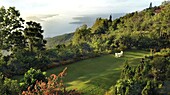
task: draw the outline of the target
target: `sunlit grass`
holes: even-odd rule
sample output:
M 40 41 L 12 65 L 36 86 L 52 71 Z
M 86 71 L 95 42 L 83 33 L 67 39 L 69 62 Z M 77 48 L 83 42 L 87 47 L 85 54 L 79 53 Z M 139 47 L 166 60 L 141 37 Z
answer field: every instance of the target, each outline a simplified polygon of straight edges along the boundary
M 140 63 L 141 58 L 149 54 L 149 52 L 138 50 L 132 50 L 130 51 L 126 51 L 124 52 L 124 56 L 120 58 L 115 58 L 114 54 L 107 55 L 95 58 L 88 59 L 64 66 L 59 67 L 51 69 L 46 71 L 47 72 L 47 76 L 49 76 L 52 74 L 57 74 L 62 71 L 65 67 L 68 67 L 67 74 L 64 79 L 64 81 L 67 87 L 67 89 L 76 89 L 82 92 L 86 95 L 104 95 L 105 92 L 108 91 L 111 86 L 115 85 L 116 81 L 119 79 L 120 75 L 123 65 L 126 61 L 133 66 L 135 66 Z M 18 79 L 18 80 L 24 76 L 16 76 L 12 78 L 14 79 Z
M 54 73 L 57 74 L 61 71 L 66 67 L 68 67 L 67 74 L 68 75 L 64 78 L 65 84 L 66 82 L 67 89 L 77 89 L 87 95 L 102 95 L 107 91 L 108 91 L 111 86 L 114 85 L 119 78 L 123 65 L 126 61 L 130 64 L 134 66 L 140 63 L 141 58 L 148 54 L 150 54 L 149 53 L 145 51 L 133 50 L 134 51 L 130 51 L 124 52 L 124 56 L 120 58 L 116 58 L 115 59 L 114 54 L 106 55 L 104 56 L 91 59 L 84 60 L 76 63 L 65 66 L 60 67 L 51 69 L 47 71 L 47 75 L 49 76 L 49 75 Z

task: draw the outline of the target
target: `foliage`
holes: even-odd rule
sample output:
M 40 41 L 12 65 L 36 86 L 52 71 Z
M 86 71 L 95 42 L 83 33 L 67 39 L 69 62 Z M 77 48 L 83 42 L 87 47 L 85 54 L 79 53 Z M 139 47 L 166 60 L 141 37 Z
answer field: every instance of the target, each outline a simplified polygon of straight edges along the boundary
M 118 51 L 130 49 L 144 49 L 146 50 L 153 49 L 156 51 L 162 51 L 152 56 L 146 57 L 142 61 L 136 68 L 132 68 L 131 66 L 125 65 L 121 75 L 122 80 L 118 83 L 123 84 L 123 88 L 116 90 L 122 94 L 133 94 L 132 87 L 139 91 L 134 93 L 151 94 L 157 87 L 157 80 L 162 82 L 169 79 L 169 69 L 165 67 L 169 67 L 169 63 L 170 33 L 169 34 L 170 28 L 170 16 L 170 4 L 165 1 L 162 5 L 155 7 L 150 6 L 149 8 L 142 10 L 144 11 L 129 13 L 122 17 L 116 19 L 112 21 L 112 17 L 111 16 L 107 19 L 98 18 L 92 27 L 87 27 L 87 25 L 83 25 L 76 29 L 75 33 L 68 37 L 69 41 L 66 43 L 56 45 L 54 49 L 46 51 L 45 48 L 46 41 L 44 39 L 42 34 L 43 32 L 41 25 L 38 23 L 31 21 L 25 23 L 21 17 L 19 11 L 14 8 L 16 7 L 9 7 L 7 10 L 3 7 L 0 8 L 0 50 L 5 50 L 12 53 L 6 56 L 1 53 L 0 56 L 0 70 L 5 76 L 9 77 L 16 74 L 22 74 L 28 70 L 31 67 L 43 69 L 47 69 L 50 58 L 51 59 L 64 64 L 68 62 L 73 62 L 91 57 L 97 56 L 103 54 L 113 53 Z M 32 84 L 36 84 L 35 79 L 32 80 L 34 81 L 26 83 L 26 87 Z M 142 87 L 137 87 L 138 83 Z M 167 49 L 161 49 L 165 47 Z M 152 87 L 151 85 L 155 85 Z
M 61 44 L 66 44 L 70 42 L 73 37 L 74 33 L 69 33 L 67 34 L 62 35 L 58 36 L 57 36 L 50 38 L 46 38 L 47 42 L 46 47 L 49 49 L 54 49 L 56 45 Z
M 27 91 L 23 91 L 22 94 L 23 95 L 38 95 L 36 94 L 41 95 L 80 95 L 80 93 L 75 90 L 69 90 L 67 91 L 64 85 L 63 81 L 63 77 L 65 76 L 67 68 L 65 68 L 62 72 L 57 75 L 53 74 L 48 78 L 48 82 L 43 82 L 42 80 L 40 81 L 41 80 L 36 80 L 36 84 L 35 84 L 33 89 L 30 88 L 32 87 L 28 87 L 28 90 Z
M 80 60 L 96 56 L 103 54 L 106 54 L 113 53 L 130 49 L 142 49 L 146 50 L 153 49 L 157 51 L 161 50 L 163 48 L 169 48 L 170 43 L 169 32 L 170 29 L 168 24 L 169 20 L 168 15 L 169 17 L 170 4 L 169 4 L 162 5 L 148 8 L 138 12 L 137 11 L 135 12 L 129 13 L 122 17 L 118 18 L 114 20 L 111 20 L 111 16 L 107 19 L 97 18 L 94 24 L 91 28 L 86 25 L 82 25 L 81 27 L 77 28 L 73 34 L 66 34 L 62 36 L 59 36 L 57 40 L 53 39 L 54 41 L 58 43 L 60 41 L 64 43 L 55 44 L 57 43 L 51 43 L 51 47 L 53 47 L 53 50 L 48 53 L 47 51 L 47 56 L 48 56 L 52 59 L 50 60 L 55 60 L 55 62 L 64 63 L 68 63 L 64 61 L 73 62 Z M 64 40 L 64 42 L 62 41 L 60 40 Z M 50 56 L 53 55 L 55 56 Z
M 122 17 L 118 18 L 114 20 L 111 20 L 111 16 L 107 19 L 97 18 L 93 26 L 91 27 L 87 27 L 87 25 L 82 25 L 81 27 L 77 28 L 75 32 L 70 36 L 70 34 L 66 35 L 63 35 L 65 39 L 69 39 L 69 42 L 65 43 L 65 47 L 60 47 L 60 49 L 59 50 L 56 44 L 52 45 L 52 47 L 55 47 L 56 51 L 56 56 L 57 54 L 56 60 L 69 60 L 73 58 L 78 59 L 81 57 L 92 57 L 89 55 L 98 55 L 112 53 L 117 52 L 122 50 L 133 49 L 146 49 L 144 50 L 154 49 L 158 51 L 163 48 L 168 48 L 170 44 L 170 32 L 169 34 L 170 27 L 168 23 L 169 21 L 168 15 L 169 17 L 170 4 L 164 4 L 162 5 L 148 8 L 143 10 L 139 12 L 135 12 L 129 13 Z M 61 45 L 63 44 L 58 44 Z
M 139 95 L 137 94 L 144 95 L 158 95 L 162 92 L 160 92 L 163 88 L 158 85 L 163 85 L 165 81 L 169 80 L 169 67 L 170 65 L 169 56 L 166 55 L 170 52 L 165 52 L 169 50 L 168 48 L 166 49 L 162 49 L 161 52 L 157 53 L 156 54 L 153 58 L 148 57 L 142 58 L 142 60 L 140 64 L 136 67 L 134 67 L 134 70 L 126 63 L 123 70 L 122 71 L 121 75 L 121 79 L 118 80 L 115 86 L 115 94 L 117 95 L 121 94 L 122 95 Z M 168 93 L 169 92 L 164 92 L 164 94 Z M 158 56 L 159 53 L 162 56 Z
M 34 51 L 38 52 L 45 49 L 44 47 L 46 43 L 45 39 L 44 41 L 43 38 L 43 34 L 42 36 L 43 30 L 40 28 L 42 28 L 40 24 L 35 22 L 29 21 L 31 22 L 26 22 L 27 25 L 25 29 L 24 28 L 24 33 L 26 37 L 26 38 L 28 41 L 29 50 L 32 52 Z
M 8 55 L 4 54 L 1 54 L 0 59 L 0 70 L 6 77 L 10 77 L 15 74 L 23 74 L 31 67 L 39 68 L 41 69 L 45 69 L 47 68 L 43 68 L 49 63 L 50 63 L 49 59 L 43 55 L 44 53 L 46 41 L 44 39 L 42 34 L 43 32 L 41 25 L 38 23 L 30 21 L 25 23 L 23 19 L 20 16 L 20 12 L 13 7 L 9 7 L 8 9 L 5 9 L 5 7 L 1 7 L 0 10 L 0 50 L 7 51 Z
M 12 80 L 3 76 L 1 72 L 0 74 L 0 94 L 3 95 L 17 95 L 20 91 L 20 90 L 17 80 Z
M 32 90 L 36 83 L 36 81 L 40 81 L 45 82 L 47 81 L 46 77 L 46 73 L 44 72 L 39 71 L 41 70 L 36 70 L 32 68 L 29 69 L 31 70 L 29 70 L 24 74 L 24 78 L 23 78 L 21 83 L 20 84 L 22 90 L 26 90 L 29 86 L 31 91 Z
M 16 7 L 10 7 L 7 9 L 4 8 L 6 7 L 1 7 L 0 10 L 0 29 L 1 27 L 0 36 L 0 49 L 5 49 L 9 50 L 10 48 L 14 46 L 18 46 L 22 47 L 23 45 L 21 44 L 23 44 L 22 40 L 23 42 L 23 37 L 21 37 L 21 30 L 22 32 L 21 28 L 24 26 L 22 24 L 24 20 L 20 17 L 20 15 L 19 11 L 14 8 Z M 15 38 L 20 37 L 20 40 L 19 40 Z
M 125 63 L 121 74 L 121 78 L 124 79 L 128 79 L 133 78 L 134 74 L 134 70 L 127 64 L 129 63 Z

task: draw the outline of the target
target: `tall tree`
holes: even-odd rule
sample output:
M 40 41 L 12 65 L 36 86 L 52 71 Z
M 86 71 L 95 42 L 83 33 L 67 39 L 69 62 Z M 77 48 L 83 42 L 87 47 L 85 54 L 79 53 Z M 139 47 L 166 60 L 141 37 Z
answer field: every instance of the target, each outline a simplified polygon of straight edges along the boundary
M 109 21 L 112 21 L 112 15 L 109 16 Z
M 10 35 L 14 33 L 15 32 L 19 32 L 16 34 L 15 35 L 19 36 L 23 35 L 21 33 L 21 28 L 24 26 L 22 26 L 24 21 L 20 16 L 20 15 L 19 11 L 14 8 L 16 7 L 10 7 L 7 9 L 4 8 L 6 7 L 1 7 L 0 10 L 0 49 L 11 49 L 9 48 L 13 47 L 14 43 L 15 44 L 17 43 L 10 42 L 13 40 L 13 36 Z M 20 40 L 22 38 L 21 36 Z
M 152 3 L 151 1 L 149 8 L 152 8 Z
M 26 22 L 26 28 L 24 30 L 24 34 L 26 37 L 28 43 L 27 43 L 29 47 L 28 47 L 31 52 L 44 50 L 45 48 L 46 40 L 43 39 L 43 35 L 41 34 L 45 31 L 43 31 L 41 26 L 40 23 L 35 23 L 37 22 L 29 21 L 31 22 Z

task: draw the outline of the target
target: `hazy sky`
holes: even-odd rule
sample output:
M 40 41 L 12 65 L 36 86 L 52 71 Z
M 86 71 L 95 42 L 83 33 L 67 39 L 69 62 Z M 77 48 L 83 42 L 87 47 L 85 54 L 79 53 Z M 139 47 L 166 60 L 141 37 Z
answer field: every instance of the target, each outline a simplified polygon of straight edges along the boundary
M 0 5 L 9 6 L 14 6 L 21 11 L 22 14 L 25 15 L 44 14 L 66 14 L 73 15 L 83 13 L 92 13 L 105 12 L 109 12 L 110 10 L 116 12 L 130 12 L 136 10 L 138 10 L 149 5 L 150 2 L 153 2 L 153 5 L 160 5 L 163 0 L 0 0 Z
M 53 27 L 48 23 L 59 25 L 61 21 L 67 21 L 68 23 L 71 22 L 72 18 L 77 16 L 88 15 L 96 14 L 115 13 L 127 13 L 135 11 L 138 11 L 143 9 L 149 7 L 149 3 L 152 2 L 153 6 L 155 6 L 160 5 L 163 0 L 0 0 L 0 6 L 4 6 L 6 7 L 13 6 L 17 7 L 15 8 L 20 11 L 21 15 L 24 19 L 30 20 L 34 20 L 40 22 L 44 28 L 48 33 L 46 32 L 45 34 L 51 33 L 50 32 L 50 26 L 51 28 Z M 54 25 L 52 26 L 54 27 L 56 26 Z M 59 30 L 57 31 L 61 31 L 63 30 Z M 58 34 L 62 34 L 61 32 Z M 68 30 L 69 31 L 64 31 L 66 32 L 70 31 Z

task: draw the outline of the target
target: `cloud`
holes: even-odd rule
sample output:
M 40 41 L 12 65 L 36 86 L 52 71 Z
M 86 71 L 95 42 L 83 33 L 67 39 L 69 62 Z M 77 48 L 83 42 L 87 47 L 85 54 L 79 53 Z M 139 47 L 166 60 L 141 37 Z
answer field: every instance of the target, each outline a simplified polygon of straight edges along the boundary
M 44 20 L 36 16 L 30 16 L 26 17 L 26 20 L 36 21 L 39 22 L 43 22 Z
M 59 14 L 48 14 L 44 15 L 40 15 L 38 16 L 42 19 L 46 19 L 54 17 L 59 16 Z
M 86 22 L 82 22 L 78 21 L 76 22 L 69 22 L 69 24 L 79 24 L 77 25 L 81 24 L 84 24 Z
M 42 22 L 54 17 L 59 16 L 59 14 L 49 14 L 41 15 L 43 14 L 39 15 L 36 15 L 28 16 L 27 15 L 26 20 L 30 20 L 40 22 Z

